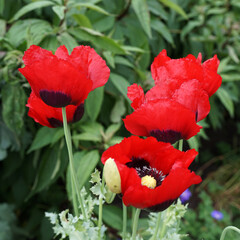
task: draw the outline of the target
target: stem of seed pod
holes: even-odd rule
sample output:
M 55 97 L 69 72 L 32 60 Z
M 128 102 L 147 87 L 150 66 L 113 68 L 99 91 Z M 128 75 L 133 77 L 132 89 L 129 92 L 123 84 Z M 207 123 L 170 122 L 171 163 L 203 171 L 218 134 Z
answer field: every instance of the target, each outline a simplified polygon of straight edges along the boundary
M 179 142 L 178 148 L 181 152 L 183 149 L 183 139 L 179 140 Z
M 157 235 L 158 233 L 161 220 L 161 212 L 159 212 L 158 215 L 157 221 L 154 234 L 152 238 L 150 239 L 153 240 L 157 240 Z
M 84 202 L 79 189 L 78 184 L 77 177 L 74 169 L 73 160 L 72 146 L 71 135 L 70 131 L 67 124 L 66 109 L 64 108 L 62 108 L 63 124 L 65 137 L 68 151 L 69 158 L 70 172 L 74 187 L 73 186 L 72 193 L 73 200 L 76 191 L 77 195 L 80 206 L 84 219 L 85 221 L 87 218 L 83 202 Z
M 101 192 L 99 196 L 99 207 L 98 222 L 98 239 L 101 240 L 101 235 L 102 219 L 102 213 L 103 203 L 103 199 L 102 195 L 104 192 L 104 183 L 105 185 L 104 177 L 102 177 Z
M 127 208 L 123 202 L 122 201 L 123 211 L 123 227 L 122 236 L 122 240 L 125 240 L 126 236 L 127 221 Z
M 229 227 L 226 227 L 223 231 L 221 235 L 220 240 L 224 240 L 225 238 L 226 233 L 230 230 L 236 231 L 236 232 L 240 234 L 240 229 L 236 228 L 238 227 L 231 226 L 227 226 Z
M 132 236 L 132 240 L 136 240 L 137 229 L 138 225 L 139 216 L 141 211 L 141 209 L 137 208 L 135 214 L 133 223 Z

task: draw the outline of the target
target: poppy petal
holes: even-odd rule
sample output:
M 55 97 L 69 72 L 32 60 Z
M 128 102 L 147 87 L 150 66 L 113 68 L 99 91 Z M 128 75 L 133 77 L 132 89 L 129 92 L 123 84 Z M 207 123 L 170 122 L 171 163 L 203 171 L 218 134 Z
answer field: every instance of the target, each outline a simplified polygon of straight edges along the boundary
M 132 83 L 132 85 L 128 87 L 128 91 L 127 94 L 128 98 L 132 101 L 132 104 L 131 105 L 133 109 L 136 109 L 142 105 L 144 101 L 144 92 L 141 86 L 136 84 L 135 82 L 133 85 Z
M 146 103 L 129 115 L 124 119 L 123 119 L 126 129 L 133 134 L 141 136 L 156 136 L 156 134 L 159 134 L 159 141 L 163 141 L 173 143 L 178 140 L 182 138 L 187 139 L 195 135 L 199 132 L 201 127 L 196 124 L 195 119 L 195 114 L 180 104 L 171 100 L 161 99 L 154 101 L 150 101 Z
M 69 56 L 69 54 L 67 48 L 63 45 L 61 46 L 56 50 L 55 55 L 56 56 L 60 59 L 67 60 Z
M 41 47 L 35 45 L 31 45 L 29 49 L 24 52 L 23 61 L 25 65 L 30 65 L 38 61 L 45 60 L 43 59 L 50 58 L 54 58 L 54 56 L 51 51 L 46 50 L 41 48 Z
M 54 107 L 64 107 L 70 104 L 78 105 L 86 99 L 92 87 L 92 82 L 89 80 L 75 68 L 70 64 L 64 60 L 55 58 L 47 58 L 41 61 L 36 62 L 30 66 L 27 65 L 19 70 L 27 79 L 37 97 L 41 97 L 40 91 L 44 91 L 42 100 L 47 104 Z
M 74 48 L 69 58 L 69 61 L 80 71 L 85 73 L 87 77 L 87 78 L 91 80 L 93 84 L 92 86 L 92 90 L 98 87 L 102 86 L 106 83 L 108 79 L 110 74 L 110 70 L 107 66 L 105 61 L 98 55 L 94 49 L 88 46 L 80 46 Z
M 29 98 L 28 97 L 28 102 L 26 106 L 29 107 L 28 115 L 34 119 L 35 121 L 44 126 L 46 126 L 52 128 L 58 127 L 62 127 L 62 109 L 58 108 L 55 108 L 47 105 L 39 98 L 32 91 Z M 76 122 L 80 120 L 82 118 L 84 109 L 83 107 L 83 103 L 78 106 L 70 105 L 66 107 L 66 111 L 67 119 L 68 122 Z

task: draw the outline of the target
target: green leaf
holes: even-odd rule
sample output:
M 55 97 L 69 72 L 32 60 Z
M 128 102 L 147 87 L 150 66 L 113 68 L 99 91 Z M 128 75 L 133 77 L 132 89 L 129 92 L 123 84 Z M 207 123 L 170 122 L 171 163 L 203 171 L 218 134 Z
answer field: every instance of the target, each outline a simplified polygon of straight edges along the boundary
M 49 6 L 54 5 L 54 3 L 50 1 L 36 1 L 38 2 L 34 2 L 27 4 L 29 5 L 26 5 L 19 10 L 13 17 L 9 22 L 11 23 L 12 22 L 18 19 L 22 16 L 29 12 L 34 10 L 37 9 Z
M 114 59 L 116 64 L 121 64 L 127 66 L 131 68 L 134 68 L 134 66 L 129 60 L 124 57 L 118 56 L 117 55 Z
M 125 98 L 121 97 L 119 98 L 118 98 L 113 108 L 112 109 L 110 116 L 110 118 L 111 122 L 116 123 L 117 123 L 121 122 L 123 114 L 124 115 L 126 111 L 125 102 L 124 104 L 124 99 Z
M 92 28 L 92 26 L 91 22 L 88 17 L 82 14 L 74 14 L 73 17 L 75 21 L 79 24 L 79 26 L 88 28 Z
M 238 73 L 231 73 L 227 74 L 221 74 L 222 80 L 223 82 L 236 81 L 240 81 L 240 74 Z
M 152 37 L 150 25 L 150 15 L 148 10 L 147 1 L 145 0 L 132 0 L 132 6 L 144 30 L 150 39 Z
M 165 40 L 173 45 L 174 45 L 173 39 L 171 34 L 169 30 L 166 26 L 166 25 L 161 22 L 162 21 L 156 20 L 152 20 L 151 23 L 151 27 L 156 31 L 161 34 L 161 35 Z
M 235 49 L 231 46 L 229 45 L 227 45 L 227 48 L 229 56 L 230 56 L 235 63 L 239 63 L 239 59 Z
M 77 134 L 72 137 L 74 139 L 72 140 L 88 141 L 101 142 L 102 140 L 101 136 L 100 135 L 96 135 L 92 133 L 84 132 L 86 133 Z
M 77 174 L 78 182 L 78 186 L 80 190 L 84 185 L 90 176 L 97 164 L 100 158 L 99 154 L 97 150 L 93 150 L 85 154 L 85 152 L 76 152 L 74 155 L 74 166 Z M 67 183 L 68 195 L 69 199 L 72 199 L 72 194 L 70 173 L 70 169 L 68 167 L 67 178 Z
M 9 31 L 8 31 L 6 35 L 10 42 L 13 46 L 17 47 L 23 43 L 27 38 L 29 43 L 29 44 L 33 44 L 38 45 L 46 36 L 50 35 L 53 31 L 52 27 L 51 26 L 47 21 L 36 19 L 29 19 L 25 20 L 20 20 L 13 24 Z
M 122 212 L 121 208 L 117 207 L 113 205 L 104 205 L 103 208 L 103 221 L 108 225 L 111 227 L 120 231 L 122 230 Z
M 56 142 L 63 136 L 62 133 L 63 130 L 61 129 L 53 128 L 43 127 L 39 129 L 28 151 L 28 153 L 32 152 L 33 151 L 41 148 L 50 144 L 50 143 L 54 143 Z
M 0 37 L 3 37 L 5 35 L 6 29 L 6 21 L 1 19 L 0 20 Z
M 63 32 L 62 34 L 58 36 L 58 39 L 61 44 L 65 45 L 69 52 L 72 52 L 73 48 L 74 48 L 79 45 L 75 39 L 69 34 L 67 32 Z
M 41 159 L 40 165 L 38 169 L 38 170 L 32 190 L 29 197 L 30 197 L 36 193 L 41 191 L 43 190 L 55 181 L 59 175 L 63 172 L 65 168 L 67 163 L 67 160 L 66 151 L 64 155 L 63 149 L 64 150 L 63 146 L 60 146 L 56 145 L 52 148 L 48 148 L 44 153 L 44 154 Z
M 56 13 L 60 20 L 62 20 L 64 17 L 64 12 L 66 8 L 65 6 L 53 6 L 52 8 L 55 13 Z
M 229 113 L 232 118 L 234 115 L 234 105 L 232 100 L 228 92 L 222 87 L 221 88 L 220 87 L 216 93 L 222 103 L 225 107 Z
M 177 12 L 178 13 L 183 17 L 186 19 L 188 19 L 188 16 L 187 15 L 182 8 L 178 5 L 169 0 L 159 0 L 161 3 Z
M 202 26 L 200 25 L 204 22 L 202 21 L 189 21 L 187 25 L 182 29 L 181 33 L 180 37 L 181 35 L 181 40 L 184 41 L 185 36 L 195 28 L 199 26 Z
M 199 148 L 199 142 L 197 137 L 195 136 L 194 136 L 186 141 L 188 142 L 190 148 L 193 149 L 195 149 L 197 152 Z
M 24 91 L 20 85 L 18 84 L 6 84 L 2 89 L 1 93 L 2 95 L 2 116 L 5 123 L 12 131 L 17 133 L 18 136 L 21 132 L 24 125 L 24 123 L 23 119 L 26 107 L 25 108 L 26 100 L 26 96 Z
M 91 3 L 76 3 L 74 6 L 74 8 L 81 7 L 85 7 L 98 12 L 106 15 L 113 15 L 109 13 L 102 8 L 98 6 Z
M 128 86 L 130 86 L 129 82 L 126 79 L 119 75 L 114 73 L 111 73 L 110 76 L 111 81 L 113 84 L 118 90 L 125 98 L 130 104 L 130 101 L 128 97 L 127 96 L 127 90 Z
M 87 113 L 91 120 L 94 121 L 96 120 L 100 112 L 103 100 L 104 94 L 104 86 L 95 89 L 89 93 L 88 97 L 85 104 Z

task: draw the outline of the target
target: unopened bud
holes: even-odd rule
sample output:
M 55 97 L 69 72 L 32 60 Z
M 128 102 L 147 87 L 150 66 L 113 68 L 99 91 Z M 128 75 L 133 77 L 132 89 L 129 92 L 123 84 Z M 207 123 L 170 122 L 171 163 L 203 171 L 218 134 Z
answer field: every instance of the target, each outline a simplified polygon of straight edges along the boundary
M 106 184 L 110 191 L 111 191 L 114 193 L 121 193 L 121 178 L 116 164 L 114 160 L 115 159 L 109 158 L 105 163 L 103 171 L 103 173 Z

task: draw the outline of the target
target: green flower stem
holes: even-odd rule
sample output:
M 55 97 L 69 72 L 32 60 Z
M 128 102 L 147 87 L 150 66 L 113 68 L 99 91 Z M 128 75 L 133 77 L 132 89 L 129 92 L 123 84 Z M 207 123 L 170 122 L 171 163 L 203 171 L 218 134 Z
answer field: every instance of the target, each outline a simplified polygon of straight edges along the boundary
M 73 174 L 69 174 L 71 175 L 71 181 L 72 195 L 73 206 L 74 210 L 74 214 L 77 216 L 79 216 L 78 207 L 76 197 L 75 191 L 73 190 L 74 188 L 74 181 L 72 175 Z
M 132 240 L 136 240 L 137 229 L 138 225 L 139 216 L 141 211 L 141 209 L 137 208 L 135 214 L 133 223 L 132 236 Z
M 125 240 L 126 236 L 127 221 L 127 208 L 123 202 L 122 201 L 123 211 L 123 227 L 122 236 L 122 240 Z
M 158 215 L 157 221 L 154 234 L 151 239 L 152 240 L 157 240 L 157 235 L 159 230 L 161 219 L 161 212 L 159 212 Z
M 73 186 L 72 193 L 73 200 L 76 191 L 77 195 L 80 206 L 84 219 L 85 221 L 87 218 L 83 202 L 83 198 L 82 198 L 78 184 L 77 177 L 74 169 L 73 160 L 72 145 L 71 138 L 71 134 L 67 124 L 66 109 L 64 108 L 62 108 L 63 124 L 65 137 L 68 151 L 70 168 L 70 172 L 74 187 Z
M 181 152 L 183 149 L 183 139 L 179 140 L 179 142 L 178 148 Z
M 226 227 L 223 231 L 221 235 L 220 240 L 224 240 L 225 238 L 226 233 L 230 230 L 236 231 L 236 232 L 240 234 L 240 229 L 236 228 L 238 227 L 231 226 L 227 226 L 229 227 Z
M 105 184 L 104 177 L 102 177 L 101 192 L 101 194 L 99 196 L 99 207 L 98 222 L 98 239 L 101 240 L 101 234 L 102 220 L 103 200 L 102 194 L 104 194 L 104 186 Z

